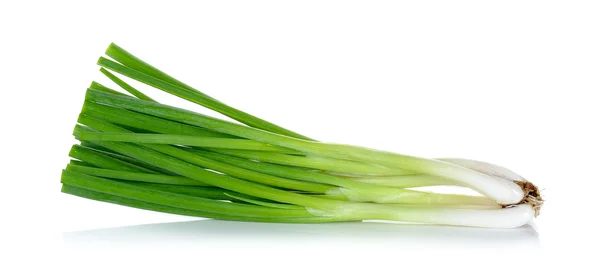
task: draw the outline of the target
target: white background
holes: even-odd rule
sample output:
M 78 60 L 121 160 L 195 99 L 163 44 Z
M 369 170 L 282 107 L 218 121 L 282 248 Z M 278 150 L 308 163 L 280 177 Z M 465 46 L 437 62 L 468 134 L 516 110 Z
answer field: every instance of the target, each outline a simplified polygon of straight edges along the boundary
M 597 207 L 600 98 L 600 8 L 597 1 L 288 1 L 135 2 L 107 1 L 4 1 L 0 3 L 0 64 L 2 139 L 1 240 L 3 269 L 36 267 L 133 269 L 174 267 L 197 268 L 387 268 L 398 269 L 449 268 L 508 269 L 582 265 L 592 269 L 598 239 Z M 322 141 L 349 143 L 425 157 L 459 157 L 483 160 L 511 168 L 542 188 L 546 202 L 540 216 L 529 226 L 513 230 L 491 230 L 387 224 L 282 225 L 223 222 L 161 214 L 81 199 L 60 193 L 60 171 L 68 161 L 67 153 L 74 142 L 71 136 L 86 88 L 93 79 L 111 85 L 98 71 L 95 61 L 112 41 L 185 82 L 233 106 Z M 147 92 L 162 102 L 206 112 L 201 108 L 154 91 Z

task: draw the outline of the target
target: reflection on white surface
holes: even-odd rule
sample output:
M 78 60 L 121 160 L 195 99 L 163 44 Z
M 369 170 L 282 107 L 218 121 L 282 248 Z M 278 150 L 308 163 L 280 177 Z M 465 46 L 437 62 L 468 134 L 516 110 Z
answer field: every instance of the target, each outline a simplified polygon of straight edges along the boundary
M 503 230 L 459 227 L 363 222 L 319 224 L 282 224 L 237 222 L 214 220 L 199 220 L 194 221 L 130 226 L 63 233 L 63 240 L 67 247 L 79 250 L 101 247 L 107 248 L 132 246 L 139 247 L 157 246 L 166 247 L 174 243 L 178 245 L 200 245 L 220 243 L 265 243 L 271 241 L 282 243 L 306 244 L 317 243 L 367 243 L 381 245 L 393 245 L 400 248 L 427 248 L 496 249 L 517 249 L 538 250 L 540 246 L 537 232 L 532 226 L 528 225 L 519 228 Z

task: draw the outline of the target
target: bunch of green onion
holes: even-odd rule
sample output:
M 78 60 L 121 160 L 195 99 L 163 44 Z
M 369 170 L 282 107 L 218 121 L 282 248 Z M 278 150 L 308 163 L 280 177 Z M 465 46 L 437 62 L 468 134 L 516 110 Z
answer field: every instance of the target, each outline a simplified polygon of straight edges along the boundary
M 238 221 L 295 223 L 314 223 L 348 221 L 381 220 L 497 228 L 514 228 L 525 224 L 538 214 L 542 201 L 537 187 L 509 169 L 480 161 L 461 159 L 428 159 L 355 146 L 320 142 L 281 127 L 231 107 L 171 77 L 112 43 L 105 52 L 111 59 L 101 57 L 98 62 L 101 72 L 129 94 L 116 91 L 95 82 L 87 89 L 84 104 L 73 134 L 80 143 L 73 146 L 69 154 L 72 159 L 62 174 L 62 192 L 90 199 L 143 209 L 183 215 Z M 218 112 L 236 121 L 226 121 L 159 103 L 117 77 L 115 73 L 122 75 Z M 477 191 L 481 196 L 424 192 L 413 188 L 449 185 L 466 187 Z

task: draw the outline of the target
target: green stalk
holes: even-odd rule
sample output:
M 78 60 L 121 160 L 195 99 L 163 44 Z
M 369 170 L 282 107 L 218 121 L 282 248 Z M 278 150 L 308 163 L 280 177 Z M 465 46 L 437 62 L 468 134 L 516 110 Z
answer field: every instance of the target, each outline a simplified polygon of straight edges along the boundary
M 135 173 L 123 171 L 111 170 L 81 165 L 77 165 L 82 163 L 75 160 L 71 160 L 72 164 L 68 164 L 66 170 L 76 172 L 83 173 L 88 175 L 114 179 L 134 181 L 139 181 L 130 184 L 141 186 L 152 189 L 156 189 L 164 191 L 194 196 L 207 197 L 206 192 L 213 195 L 209 197 L 216 199 L 230 199 L 222 192 L 226 190 L 213 187 L 206 187 L 209 186 L 196 180 L 178 176 L 140 173 Z M 239 194 L 228 191 L 229 193 L 239 195 Z
M 259 118 L 227 105 L 201 92 L 178 81 L 132 55 L 113 43 L 109 47 L 105 53 L 125 65 L 122 65 L 102 57 L 98 60 L 98 65 L 149 85 L 220 113 L 247 125 L 287 136 L 309 140 L 309 138 Z
M 245 150 L 268 151 L 291 151 L 284 148 L 250 140 L 242 139 L 221 138 L 201 137 L 185 135 L 161 134 L 120 133 L 108 133 L 82 132 L 77 138 L 78 140 L 89 141 L 111 141 L 136 143 L 159 144 L 170 144 L 191 146 L 212 148 L 240 149 Z
M 162 205 L 108 194 L 85 189 L 63 184 L 61 192 L 84 198 L 111 203 L 141 209 L 166 213 L 180 215 L 226 220 L 237 221 L 264 222 L 289 223 L 317 223 L 337 221 L 335 217 L 319 217 L 315 216 L 303 217 L 272 217 L 268 216 L 256 217 L 252 217 L 220 213 L 214 213 L 203 211 L 193 210 L 177 207 Z
M 245 194 L 280 202 L 318 208 L 327 208 L 334 207 L 340 202 L 315 198 L 290 192 L 279 190 L 274 188 L 228 176 L 209 171 L 168 155 L 163 154 L 147 148 L 126 143 L 108 142 L 97 142 L 102 146 L 123 154 L 163 168 L 180 175 L 215 186 Z M 154 145 L 153 147 L 173 148 L 175 147 L 160 145 Z
M 258 206 L 237 204 L 209 199 L 179 194 L 149 189 L 122 182 L 109 180 L 101 178 L 64 170 L 60 181 L 64 184 L 103 193 L 151 203 L 198 211 L 204 211 L 218 214 L 223 213 L 252 217 L 308 217 L 313 215 L 302 209 L 298 210 L 270 208 L 266 207 Z
M 360 188 L 364 187 L 366 185 L 354 186 L 355 181 L 349 181 L 341 177 L 334 176 L 313 171 L 298 167 L 286 166 L 269 163 L 252 161 L 247 159 L 206 150 L 204 149 L 191 149 L 190 151 L 197 155 L 232 165 L 233 166 L 268 174 L 282 177 L 292 179 L 322 183 L 351 188 L 353 187 Z
M 83 106 L 81 117 L 91 116 L 95 118 L 121 126 L 124 126 L 128 129 L 140 129 L 146 132 L 154 132 L 163 134 L 180 135 L 185 135 L 197 137 L 232 138 L 240 138 L 238 137 L 212 131 L 194 126 L 150 116 L 136 112 L 108 106 L 86 101 Z M 296 154 L 300 152 L 286 148 L 279 148 L 281 153 Z M 275 151 L 275 148 L 270 149 Z
M 113 158 L 101 153 L 79 145 L 73 145 L 69 153 L 70 158 L 71 157 L 98 167 L 111 169 L 116 170 L 134 172 L 138 172 L 155 173 L 152 171 L 132 164 Z
M 253 158 L 270 162 L 276 162 L 280 164 L 305 167 L 326 170 L 334 170 L 373 175 L 400 175 L 410 173 L 405 170 L 397 169 L 392 169 L 376 165 L 346 160 L 333 159 L 324 157 L 304 157 L 292 156 L 280 154 L 266 155 L 255 152 Z M 143 120 L 147 117 L 140 114 L 136 115 L 126 110 L 119 111 L 109 106 L 104 106 L 89 102 L 85 102 L 83 110 L 83 114 L 91 115 L 103 120 L 129 126 L 133 126 L 143 129 L 153 129 L 152 131 L 163 133 L 167 133 L 166 128 L 178 124 L 174 122 L 169 123 L 165 123 L 166 119 L 159 123 L 154 123 L 149 119 L 145 122 L 134 120 Z M 246 157 L 253 153 L 249 152 L 241 152 L 236 154 Z M 98 93 L 105 94 L 93 90 L 89 90 L 90 93 Z M 179 128 L 175 126 L 168 131 Z M 142 101 L 133 98 L 130 100 Z M 149 104 L 158 104 L 156 103 L 146 102 Z M 222 121 L 225 123 L 236 125 L 235 124 Z M 184 134 L 187 135 L 197 135 L 195 134 Z M 238 127 L 249 128 L 243 126 Z M 211 129 L 209 126 L 205 128 Z M 142 110 L 141 113 L 146 113 Z M 223 120 L 213 119 L 219 121 Z M 269 133 L 275 135 L 277 134 Z
M 97 82 L 93 81 L 92 82 L 89 88 L 92 89 L 118 95 L 127 96 L 126 94 L 122 93 L 107 87 Z
M 207 185 L 198 181 L 179 176 L 156 174 L 143 173 L 97 168 L 82 166 L 74 164 L 68 164 L 66 170 L 87 174 L 89 175 L 107 178 L 124 180 L 153 183 L 189 186 L 207 186 Z
M 174 175 L 173 173 L 163 169 L 159 167 L 153 166 L 150 164 L 145 163 L 133 158 L 121 155 L 112 151 L 109 149 L 100 146 L 90 141 L 80 141 L 80 145 L 96 151 L 100 153 L 109 157 L 123 161 L 127 163 L 131 164 L 150 170 L 152 173 L 168 175 Z
M 155 100 L 146 95 L 133 87 L 127 83 L 111 73 L 107 70 L 103 68 L 100 68 L 101 73 L 105 75 L 112 81 L 131 94 L 136 97 L 142 100 L 151 101 L 155 102 Z
M 82 113 L 91 115 L 97 118 L 117 124 L 158 133 L 188 135 L 203 137 L 235 137 L 230 135 L 224 134 L 185 124 L 163 119 L 126 110 L 89 102 L 85 102 L 83 106 Z
M 137 187 L 145 188 L 146 189 L 172 193 L 190 196 L 216 200 L 228 200 L 231 198 L 224 193 L 226 192 L 231 192 L 224 189 L 219 188 L 210 186 L 185 186 L 165 184 L 152 183 L 134 182 L 127 182 L 127 183 Z
M 348 160 L 334 159 L 325 157 L 311 156 L 297 156 L 278 153 L 264 152 L 246 150 L 214 149 L 212 150 L 215 151 L 230 155 L 259 161 L 277 164 L 308 168 L 331 171 L 339 171 L 355 173 L 359 173 L 373 175 L 401 175 L 411 173 L 400 169 L 391 169 L 386 167 L 370 164 Z
M 197 149 L 193 149 L 192 152 L 196 155 L 222 162 L 238 167 L 287 178 L 320 183 L 328 184 L 351 189 L 368 190 L 377 194 L 387 193 L 404 192 L 402 190 L 391 188 L 380 187 L 335 176 L 293 167 L 253 161 L 233 156 L 226 155 L 221 153 L 213 152 Z
M 123 161 L 131 163 L 130 161 L 133 161 L 134 159 L 116 154 L 109 149 L 100 146 L 90 141 L 80 141 L 80 145 L 94 150 L 110 156 L 114 158 L 119 159 Z
M 161 80 L 185 89 L 191 91 L 195 91 L 192 87 L 174 78 L 145 62 L 133 55 L 114 43 L 111 43 L 104 53 L 119 62 L 125 66 Z M 204 97 L 209 98 L 209 96 L 202 93 L 198 93 L 199 95 L 203 95 Z
M 232 166 L 228 164 L 201 157 L 179 148 L 161 145 L 144 145 L 154 150 L 177 158 L 190 163 L 224 173 L 228 175 L 275 187 L 311 192 L 317 192 L 322 193 L 332 188 L 332 186 L 325 185 L 317 183 L 293 180 L 257 172 Z
M 73 159 L 71 159 L 68 164 L 73 165 L 84 167 L 96 168 L 98 168 L 88 163 Z
M 266 202 L 254 199 L 249 197 L 242 194 L 232 194 L 225 192 L 225 195 L 237 200 L 245 202 L 256 205 L 264 206 L 273 208 L 288 209 L 299 209 L 303 207 L 293 205 L 276 203 Z
M 168 119 L 202 127 L 223 133 L 271 144 L 294 149 L 309 154 L 381 165 L 387 167 L 407 170 L 423 174 L 427 174 L 451 179 L 456 182 L 461 183 L 502 204 L 514 204 L 520 202 L 524 196 L 523 191 L 517 184 L 506 181 L 501 181 L 488 175 L 465 168 L 451 163 L 438 160 L 428 159 L 375 150 L 351 145 L 329 144 L 292 138 L 250 127 L 243 126 L 178 108 L 110 94 L 92 90 L 88 90 L 86 99 L 96 102 L 104 103 Z
M 184 150 L 172 146 L 162 145 L 143 144 L 143 146 L 168 155 L 176 157 L 181 160 L 206 168 L 228 174 L 228 175 L 249 180 L 255 182 L 289 189 L 323 193 L 332 187 L 331 186 L 282 178 L 237 167 L 224 163 L 201 157 Z M 99 131 L 118 132 L 128 132 L 126 129 L 120 128 L 106 122 L 90 117 L 79 118 L 79 122 Z M 76 127 L 75 133 L 77 138 L 82 131 L 80 127 Z M 109 142 L 95 142 L 102 145 Z

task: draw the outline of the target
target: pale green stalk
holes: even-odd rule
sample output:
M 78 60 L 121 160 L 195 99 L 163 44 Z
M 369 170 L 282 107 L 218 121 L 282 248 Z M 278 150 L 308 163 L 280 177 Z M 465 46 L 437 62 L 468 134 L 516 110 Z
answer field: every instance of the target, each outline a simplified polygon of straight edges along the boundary
M 337 159 L 318 156 L 298 156 L 279 153 L 269 153 L 257 151 L 246 150 L 214 149 L 214 151 L 233 156 L 241 157 L 253 160 L 277 164 L 308 168 L 331 171 L 339 171 L 377 175 L 400 175 L 410 173 L 405 170 L 389 168 L 382 166 L 349 160 Z
M 364 177 L 348 178 L 358 182 L 390 187 L 403 188 L 425 187 L 430 186 L 452 185 L 456 185 L 455 181 L 450 180 L 436 176 L 426 175 L 403 175 L 399 176 L 390 176 L 368 177 Z

